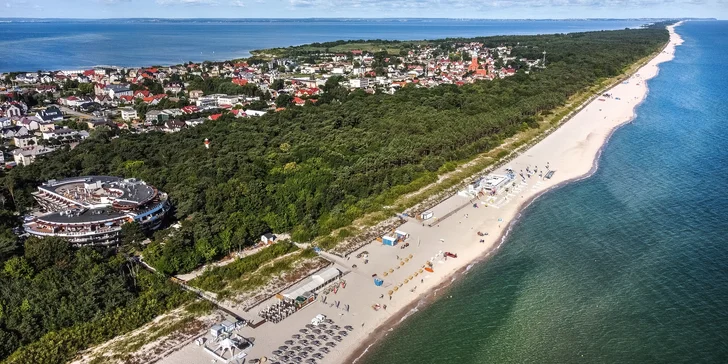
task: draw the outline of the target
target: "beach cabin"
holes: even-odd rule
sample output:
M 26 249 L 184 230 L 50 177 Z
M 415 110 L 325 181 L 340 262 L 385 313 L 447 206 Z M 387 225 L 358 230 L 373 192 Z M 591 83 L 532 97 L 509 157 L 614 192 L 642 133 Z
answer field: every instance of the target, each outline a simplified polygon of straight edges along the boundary
M 312 319 L 311 324 L 315 326 L 317 326 L 320 324 L 324 323 L 326 319 L 326 316 L 322 314 L 318 314 Z
M 226 331 L 224 332 L 232 333 L 235 329 L 236 328 L 234 323 L 230 321 L 226 320 L 220 324 L 223 328 Z
M 210 333 L 212 337 L 216 338 L 221 335 L 225 332 L 225 330 L 223 326 L 219 324 L 215 324 L 217 325 L 212 326 L 210 330 Z
M 265 243 L 266 244 L 272 244 L 277 238 L 277 236 L 271 233 L 267 233 L 261 236 L 261 242 Z
M 383 236 L 382 239 L 383 244 L 386 245 L 391 246 L 395 246 L 397 243 L 397 239 L 393 237 L 387 236 Z
M 435 214 L 431 211 L 425 211 L 427 212 L 423 212 L 420 216 L 422 220 L 427 220 L 433 217 L 434 215 Z
M 396 237 L 401 241 L 407 240 L 406 239 L 410 236 L 408 233 L 398 230 L 396 230 L 395 233 Z

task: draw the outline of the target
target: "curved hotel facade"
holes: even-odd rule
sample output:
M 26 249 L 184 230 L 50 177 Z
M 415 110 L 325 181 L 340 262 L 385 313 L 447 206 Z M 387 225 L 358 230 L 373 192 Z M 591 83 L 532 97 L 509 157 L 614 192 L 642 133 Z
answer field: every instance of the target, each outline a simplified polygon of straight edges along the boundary
M 24 226 L 26 233 L 37 236 L 55 236 L 65 238 L 75 246 L 92 245 L 110 245 L 119 243 L 122 224 L 130 222 L 137 222 L 146 230 L 158 229 L 170 207 L 166 194 L 140 180 L 106 176 L 86 176 L 59 180 L 50 180 L 38 187 L 38 191 L 33 194 L 45 214 L 26 218 Z

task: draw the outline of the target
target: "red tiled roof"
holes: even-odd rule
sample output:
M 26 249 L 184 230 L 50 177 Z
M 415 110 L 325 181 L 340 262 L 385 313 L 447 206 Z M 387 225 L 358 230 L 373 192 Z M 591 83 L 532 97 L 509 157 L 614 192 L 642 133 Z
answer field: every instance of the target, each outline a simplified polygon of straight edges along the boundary
M 232 80 L 232 83 L 242 86 L 246 85 L 249 82 L 245 79 L 239 79 L 237 78 Z

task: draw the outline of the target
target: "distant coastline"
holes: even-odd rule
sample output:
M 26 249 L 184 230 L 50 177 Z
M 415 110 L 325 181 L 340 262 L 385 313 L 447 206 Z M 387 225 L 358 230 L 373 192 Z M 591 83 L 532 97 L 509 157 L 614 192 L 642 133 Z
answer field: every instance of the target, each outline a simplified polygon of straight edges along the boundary
M 546 34 L 635 28 L 658 19 L 535 20 L 404 18 L 381 19 L 315 18 L 285 19 L 164 19 L 155 18 L 79 19 L 0 18 L 0 47 L 14 49 L 13 56 L 0 59 L 0 72 L 27 72 L 83 69 L 101 65 L 111 65 L 128 68 L 156 65 L 165 66 L 193 62 L 211 61 L 216 62 L 250 57 L 250 51 L 327 41 L 365 39 L 405 40 L 440 39 L 450 37 L 473 37 L 477 36 Z M 179 29 L 178 24 L 196 25 Z M 133 43 L 131 39 L 142 39 Z

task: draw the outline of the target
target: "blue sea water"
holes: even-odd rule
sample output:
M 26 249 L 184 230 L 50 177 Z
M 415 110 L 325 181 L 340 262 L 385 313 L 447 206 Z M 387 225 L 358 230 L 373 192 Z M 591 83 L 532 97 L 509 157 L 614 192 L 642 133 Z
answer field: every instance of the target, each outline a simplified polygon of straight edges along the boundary
M 449 289 L 446 296 L 409 318 L 370 350 L 363 363 L 702 363 L 728 363 L 728 103 L 724 102 L 728 81 L 728 22 L 688 22 L 677 29 L 685 40 L 672 62 L 662 64 L 660 74 L 648 82 L 650 91 L 635 120 L 615 132 L 602 154 L 597 172 L 588 179 L 568 185 L 546 195 L 530 206 L 500 251 L 488 261 L 473 268 Z
M 251 50 L 326 41 L 364 39 L 414 40 L 513 34 L 536 34 L 621 29 L 646 24 L 641 20 L 590 20 L 536 21 L 514 20 L 502 21 L 484 20 L 422 19 L 373 19 L 367 20 L 335 19 L 203 20 L 34 20 L 0 19 L 0 49 L 6 50 L 0 60 L 0 72 L 79 69 L 97 65 L 138 66 L 179 64 L 187 61 L 224 60 L 249 56 Z

